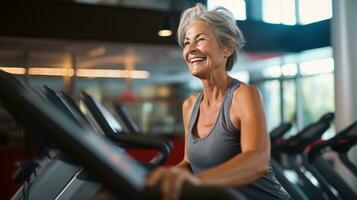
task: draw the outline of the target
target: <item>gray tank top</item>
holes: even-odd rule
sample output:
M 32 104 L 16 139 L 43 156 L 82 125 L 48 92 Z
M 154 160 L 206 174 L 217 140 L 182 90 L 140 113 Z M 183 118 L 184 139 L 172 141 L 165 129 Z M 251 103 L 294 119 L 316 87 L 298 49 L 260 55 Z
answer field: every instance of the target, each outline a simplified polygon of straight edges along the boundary
M 189 125 L 188 150 L 188 157 L 193 173 L 197 174 L 222 163 L 230 159 L 241 152 L 240 135 L 240 130 L 236 129 L 233 125 L 230 118 L 230 111 L 234 90 L 238 88 L 241 83 L 237 80 L 233 80 L 226 92 L 224 99 L 215 124 L 211 131 L 203 138 L 196 137 L 192 132 L 197 120 L 199 112 L 199 108 L 203 98 L 203 92 L 200 93 L 197 98 L 193 108 Z M 236 188 L 235 189 L 245 194 L 250 199 L 289 199 L 289 196 L 276 179 L 269 162 L 269 170 L 268 175 L 262 177 L 247 186 Z

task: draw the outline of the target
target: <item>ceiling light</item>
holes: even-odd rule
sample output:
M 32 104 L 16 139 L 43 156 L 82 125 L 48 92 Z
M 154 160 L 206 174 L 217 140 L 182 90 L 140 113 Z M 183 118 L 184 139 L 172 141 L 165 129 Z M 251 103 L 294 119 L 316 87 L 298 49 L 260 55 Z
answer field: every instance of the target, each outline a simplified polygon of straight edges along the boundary
M 33 67 L 29 68 L 29 74 L 31 75 L 35 75 L 52 76 L 73 76 L 74 74 L 74 70 L 71 68 L 50 68 L 36 67 Z
M 172 35 L 172 31 L 168 29 L 162 29 L 164 30 L 159 30 L 158 33 L 159 36 L 162 37 L 168 37 Z
M 101 69 L 77 69 L 76 74 L 76 76 L 81 77 L 87 77 L 106 78 L 133 78 L 144 79 L 148 78 L 150 74 L 149 73 L 148 71 L 136 70 L 119 70 Z
M 15 74 L 25 74 L 26 70 L 25 68 L 21 67 L 0 67 L 0 70 L 2 70 L 8 73 Z
M 161 37 L 168 37 L 172 35 L 172 30 L 173 28 L 170 16 L 164 16 L 162 22 L 160 30 L 158 31 L 158 35 Z

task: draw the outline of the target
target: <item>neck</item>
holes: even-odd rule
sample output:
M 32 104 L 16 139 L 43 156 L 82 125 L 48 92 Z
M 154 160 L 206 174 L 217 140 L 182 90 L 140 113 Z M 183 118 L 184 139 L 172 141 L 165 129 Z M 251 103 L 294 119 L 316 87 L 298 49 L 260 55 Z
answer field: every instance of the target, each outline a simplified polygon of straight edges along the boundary
M 233 80 L 226 72 L 224 73 L 215 73 L 215 75 L 214 76 L 210 76 L 204 79 L 201 79 L 203 86 L 203 90 L 204 94 L 203 103 L 204 103 L 209 106 L 211 104 L 216 102 L 220 102 L 224 96 L 228 87 L 232 81 Z

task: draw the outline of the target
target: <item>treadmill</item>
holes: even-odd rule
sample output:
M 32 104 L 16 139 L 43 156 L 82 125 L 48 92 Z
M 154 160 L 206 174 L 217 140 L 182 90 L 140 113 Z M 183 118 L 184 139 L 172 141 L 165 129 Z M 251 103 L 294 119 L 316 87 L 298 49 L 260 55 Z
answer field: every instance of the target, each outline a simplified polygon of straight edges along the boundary
M 94 123 L 98 125 L 99 127 L 108 138 L 116 139 L 120 135 L 126 135 L 135 138 L 139 136 L 144 136 L 148 139 L 166 141 L 166 149 L 159 149 L 161 150 L 158 155 L 151 160 L 150 163 L 154 163 L 160 165 L 164 164 L 164 162 L 168 159 L 168 155 L 160 152 L 171 151 L 172 147 L 171 142 L 167 139 L 153 135 L 146 134 L 145 135 L 138 132 L 132 133 L 127 131 L 133 128 L 133 123 L 130 119 L 129 121 L 124 115 L 120 117 L 126 120 L 120 120 L 123 122 L 120 124 L 109 110 L 99 101 L 88 94 L 82 91 L 81 95 L 81 99 L 85 106 L 85 107 L 89 114 L 89 117 L 95 121 Z M 117 128 L 122 124 L 124 127 L 124 129 Z
M 126 128 L 129 132 L 138 133 L 142 132 L 141 131 L 140 129 L 130 116 L 119 102 L 115 101 L 113 107 L 114 109 L 122 121 Z
M 290 182 L 285 176 L 283 172 L 284 170 L 280 164 L 276 161 L 276 156 L 271 155 L 271 163 L 275 176 L 279 182 L 283 187 L 290 195 L 294 200 L 307 200 L 309 199 L 300 188 Z M 282 123 L 282 124 L 275 128 L 269 133 L 271 142 L 272 150 L 271 154 L 275 154 L 274 152 L 274 148 L 273 143 L 275 143 L 278 139 L 283 137 L 283 135 L 289 131 L 292 126 L 291 123 Z
M 275 128 L 271 131 L 270 131 L 269 135 L 272 142 L 274 143 L 274 141 L 281 138 L 291 129 L 292 125 L 291 123 L 287 122 L 286 123 L 282 123 L 282 124 Z
M 356 164 L 351 161 L 348 156 L 348 153 L 354 148 L 356 148 L 356 143 L 357 125 L 357 121 L 356 121 L 343 131 L 341 133 L 348 135 L 343 138 L 342 138 L 335 142 L 331 145 L 331 149 L 338 153 L 338 155 L 343 164 L 357 177 L 357 168 Z M 348 132 L 350 134 L 344 133 L 348 131 Z
M 145 135 L 133 134 L 130 133 L 126 134 L 121 131 L 107 133 L 108 130 L 103 130 L 103 134 L 108 137 L 114 142 L 120 146 L 120 147 L 127 148 L 133 147 L 138 148 L 145 148 L 156 149 L 160 151 L 149 163 L 145 163 L 146 166 L 152 168 L 162 164 L 167 160 L 170 154 L 171 150 L 171 143 L 167 140 L 163 138 L 157 137 L 153 137 Z M 63 107 L 66 106 L 71 116 L 77 118 L 76 122 L 77 121 L 85 127 L 89 127 L 93 129 L 98 130 L 95 126 L 90 123 L 90 122 L 82 112 L 72 98 L 63 92 L 59 94 L 54 91 L 48 87 L 44 87 L 45 95 L 58 107 Z M 95 117 L 102 117 L 103 123 L 110 125 L 114 119 L 113 116 L 110 120 L 106 121 L 110 116 L 105 116 L 100 113 Z M 114 130 L 122 130 L 121 124 L 116 123 Z M 105 111 L 110 115 L 109 111 Z M 61 104 L 60 106 L 57 105 Z
M 64 153 L 77 162 L 108 187 L 118 198 L 127 199 L 160 199 L 160 194 L 157 188 L 146 188 L 144 184 L 149 171 L 139 163 L 128 156 L 124 152 L 118 151 L 118 147 L 108 139 L 91 131 L 86 131 L 60 111 L 51 106 L 47 102 L 36 95 L 10 74 L 0 70 L 0 100 L 4 108 L 9 111 L 19 123 L 27 129 L 35 131 L 39 135 L 56 144 Z M 180 199 L 236 199 L 245 198 L 242 194 L 221 188 L 209 187 L 201 187 L 184 185 L 182 194 Z
M 290 195 L 292 199 L 297 200 L 308 200 L 310 199 L 300 188 L 289 181 L 286 177 L 283 172 L 284 170 L 280 164 L 273 159 L 271 161 L 272 168 L 274 172 L 276 178 L 283 187 Z
M 49 152 L 48 155 L 53 155 L 41 160 L 39 160 L 40 166 L 33 170 L 29 181 L 25 182 L 12 199 L 25 199 L 25 195 L 28 199 L 80 199 L 94 196 L 102 187 L 102 184 L 89 175 L 86 170 L 70 159 L 60 151 L 54 149 Z M 90 131 L 94 131 L 93 127 L 85 117 L 75 105 L 73 102 L 65 101 L 64 97 L 46 86 L 45 85 L 43 95 L 40 96 L 48 100 L 53 106 L 65 114 L 70 119 L 78 124 L 85 130 Z M 160 141 L 158 140 L 154 142 L 138 136 L 134 141 L 132 137 L 125 140 L 132 145 L 140 148 L 149 147 L 159 149 L 166 149 L 164 141 Z M 156 167 L 155 163 L 149 165 L 144 163 L 145 166 Z M 28 191 L 26 195 L 22 193 L 27 190 Z M 161 152 L 165 154 L 169 154 L 169 152 Z M 126 137 L 124 134 L 120 138 Z M 124 151 L 123 149 L 117 149 L 119 150 Z M 31 190 L 28 189 L 30 186 Z
M 307 147 L 304 151 L 304 163 L 307 168 L 311 171 L 325 189 L 336 195 L 336 198 L 349 200 L 350 199 L 357 199 L 357 194 L 353 190 L 333 168 L 329 162 L 323 158 L 323 153 L 330 150 L 335 151 L 346 158 L 349 149 L 356 145 L 357 141 L 357 121 L 352 124 L 330 139 L 325 141 L 320 141 Z M 346 166 L 353 172 L 354 168 L 347 165 Z
M 280 142 L 283 141 L 283 136 L 291 129 L 292 125 L 291 123 L 287 122 L 285 123 L 283 123 L 278 126 L 271 131 L 269 133 L 271 148 L 271 157 L 275 159 L 276 161 L 280 162 L 281 160 L 281 154 L 276 149 Z
M 321 186 L 318 182 L 317 185 L 311 180 L 315 178 L 309 171 L 303 164 L 301 155 L 304 149 L 310 144 L 320 139 L 324 132 L 329 128 L 332 121 L 334 117 L 334 113 L 326 113 L 316 122 L 309 125 L 295 135 L 285 140 L 281 140 L 276 147 L 274 151 L 279 151 L 279 153 L 287 155 L 288 162 L 286 167 L 293 170 L 299 178 L 298 182 L 293 183 L 300 187 L 303 192 L 307 196 L 311 199 L 330 199 L 335 195 L 327 193 L 329 191 L 322 190 Z

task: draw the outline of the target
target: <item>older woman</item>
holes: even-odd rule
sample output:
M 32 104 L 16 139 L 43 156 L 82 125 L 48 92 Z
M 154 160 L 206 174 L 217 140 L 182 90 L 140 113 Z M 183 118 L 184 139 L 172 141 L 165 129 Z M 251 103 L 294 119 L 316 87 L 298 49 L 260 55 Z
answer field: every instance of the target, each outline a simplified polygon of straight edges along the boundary
M 236 25 L 232 14 L 224 8 L 219 8 L 207 12 L 201 3 L 183 12 L 178 30 L 178 42 L 183 48 L 183 57 L 191 74 L 201 80 L 203 87 L 202 91 L 189 97 L 183 104 L 183 116 L 185 135 L 185 146 L 184 159 L 174 168 L 158 168 L 151 173 L 147 182 L 148 186 L 160 185 L 163 199 L 178 199 L 184 181 L 196 185 L 208 185 L 235 188 L 253 199 L 289 199 L 289 195 L 285 192 L 275 178 L 270 166 L 270 146 L 260 94 L 256 87 L 245 84 L 229 76 L 226 71 L 231 70 L 237 58 L 237 53 L 244 43 L 243 35 Z

